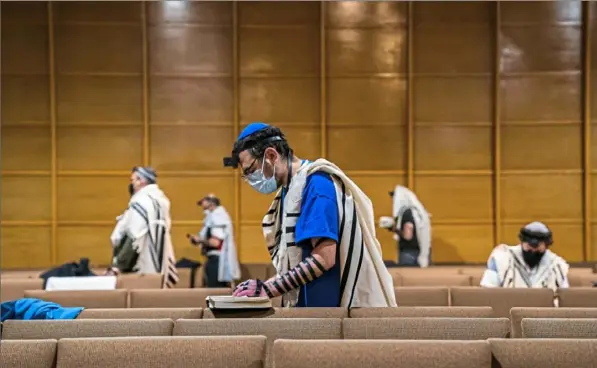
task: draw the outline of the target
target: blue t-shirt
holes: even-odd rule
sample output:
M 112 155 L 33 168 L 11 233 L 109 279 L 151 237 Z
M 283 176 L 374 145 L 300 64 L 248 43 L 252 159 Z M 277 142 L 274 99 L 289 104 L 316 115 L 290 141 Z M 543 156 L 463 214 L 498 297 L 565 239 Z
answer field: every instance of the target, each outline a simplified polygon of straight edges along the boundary
M 339 217 L 335 186 L 330 176 L 326 173 L 316 172 L 308 177 L 303 192 L 300 216 L 297 222 L 295 232 L 295 241 L 302 249 L 302 260 L 311 255 L 313 249 L 311 238 L 327 238 L 338 242 L 339 234 Z M 341 283 L 339 257 L 340 252 L 336 251 L 336 262 L 333 268 L 324 273 L 321 277 L 312 282 L 301 287 L 299 293 L 297 307 L 340 307 L 340 287 Z

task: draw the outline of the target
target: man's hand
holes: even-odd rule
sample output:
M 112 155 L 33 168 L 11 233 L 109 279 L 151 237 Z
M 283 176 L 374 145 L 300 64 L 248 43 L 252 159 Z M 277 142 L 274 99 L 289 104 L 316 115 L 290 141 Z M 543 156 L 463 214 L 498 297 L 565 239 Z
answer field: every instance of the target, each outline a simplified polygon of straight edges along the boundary
M 118 276 L 120 274 L 120 270 L 119 269 L 115 267 L 112 267 L 107 269 L 104 275 L 107 276 Z
M 254 280 L 250 279 L 238 285 L 233 292 L 233 296 L 238 297 L 246 296 L 250 297 L 267 296 L 267 294 L 264 289 L 260 280 Z
M 200 239 L 197 235 L 187 234 L 187 237 L 190 241 L 192 245 L 199 245 L 201 244 L 201 240 Z

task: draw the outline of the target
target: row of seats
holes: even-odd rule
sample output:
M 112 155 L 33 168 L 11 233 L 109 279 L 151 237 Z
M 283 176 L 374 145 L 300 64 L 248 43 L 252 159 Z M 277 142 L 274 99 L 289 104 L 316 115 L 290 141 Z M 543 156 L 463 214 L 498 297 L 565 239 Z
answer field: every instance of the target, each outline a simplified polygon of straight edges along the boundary
M 548 367 L 553 368 L 594 367 L 597 354 L 597 339 L 527 339 L 523 340 L 495 339 L 472 341 L 394 340 L 310 340 L 278 339 L 270 347 L 265 336 L 180 336 L 176 337 L 137 337 L 43 340 L 1 341 L 0 366 L 34 368 L 107 366 L 112 367 L 122 366 L 124 361 L 129 368 L 194 367 L 199 365 L 204 368 L 241 367 L 259 368 L 264 367 L 287 368 L 393 368 L 397 366 L 413 368 L 455 368 L 493 368 Z
M 343 308 L 275 308 L 269 311 L 238 313 L 215 312 L 209 309 L 187 308 L 168 308 L 86 309 L 79 315 L 78 319 L 170 319 L 174 320 L 183 319 L 198 319 L 257 318 L 377 318 L 491 318 L 495 317 L 493 309 L 489 307 L 399 307 L 395 308 L 360 308 L 348 310 Z M 572 318 L 576 319 L 591 318 L 597 318 L 597 308 L 521 308 L 517 307 L 510 310 L 510 329 L 511 337 L 519 339 L 522 335 L 522 320 L 526 318 Z
M 2 338 L 8 340 L 31 339 L 60 339 L 64 338 L 193 335 L 264 335 L 273 340 L 281 338 L 306 339 L 414 339 L 441 340 L 482 340 L 490 338 L 507 338 L 511 336 L 511 321 L 507 318 L 462 318 L 430 317 L 406 317 L 402 318 L 285 318 L 207 319 L 121 319 L 39 320 L 9 320 L 2 323 Z M 597 318 L 522 318 L 517 338 L 597 338 Z
M 511 307 L 554 307 L 554 292 L 549 289 L 492 289 L 477 287 L 400 287 L 395 289 L 396 300 L 399 306 L 487 306 L 492 307 L 497 317 L 508 317 Z M 211 289 L 161 289 L 93 291 L 51 291 L 31 290 L 25 292 L 25 296 L 54 302 L 66 306 L 79 306 L 90 308 L 206 308 L 205 298 L 210 295 L 230 295 L 231 290 L 224 288 L 213 288 Z M 597 288 L 570 288 L 557 291 L 560 307 L 597 308 Z M 281 306 L 280 298 L 275 298 L 274 307 Z

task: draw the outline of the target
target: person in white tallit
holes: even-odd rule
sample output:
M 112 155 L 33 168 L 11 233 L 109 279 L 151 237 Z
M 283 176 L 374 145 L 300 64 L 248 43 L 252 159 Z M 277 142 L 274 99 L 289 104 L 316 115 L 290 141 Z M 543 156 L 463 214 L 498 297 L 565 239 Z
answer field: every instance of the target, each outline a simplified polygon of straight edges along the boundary
M 376 238 L 373 208 L 370 200 L 361 189 L 334 164 L 323 159 L 312 162 L 300 159 L 294 155 L 280 129 L 261 123 L 251 123 L 242 131 L 234 145 L 232 156 L 224 159 L 225 166 L 240 167 L 242 178 L 258 192 L 265 195 L 277 192 L 270 207 L 267 211 L 262 224 L 265 241 L 277 274 L 268 280 L 247 280 L 236 287 L 233 296 L 266 296 L 273 298 L 282 295 L 283 305 L 287 307 L 394 307 L 396 303 L 392 278 L 383 262 L 381 246 Z
M 157 176 L 154 170 L 148 167 L 134 167 L 130 179 L 133 194 L 130 199 L 128 208 L 119 218 L 116 226 L 111 236 L 111 241 L 114 247 L 126 237 L 132 240 L 132 247 L 138 255 L 133 270 L 139 273 L 146 274 L 161 273 L 163 277 L 163 287 L 168 288 L 173 287 L 178 281 L 178 275 L 175 266 L 175 257 L 171 237 L 170 201 L 156 183 Z M 118 269 L 113 269 L 113 273 L 119 273 Z
M 208 287 L 229 287 L 232 283 L 240 278 L 240 270 L 234 238 L 234 233 L 231 219 L 225 208 L 220 204 L 220 200 L 214 194 L 210 194 L 198 201 L 198 203 L 203 209 L 205 214 L 204 225 L 199 235 L 190 236 L 192 244 L 201 245 L 207 258 L 207 262 L 204 268 L 204 284 Z
M 553 236 L 551 230 L 542 222 L 532 222 L 521 229 L 519 235 L 521 243 L 515 246 L 509 246 L 505 244 L 498 245 L 492 252 L 487 263 L 487 267 L 480 284 L 483 287 L 526 288 L 547 288 L 555 290 L 569 287 L 568 277 L 569 265 L 563 258 L 552 252 L 549 248 L 553 242 Z
M 389 194 L 393 199 L 393 217 L 381 217 L 379 220 L 380 227 L 385 228 L 395 233 L 395 238 L 398 242 L 398 266 L 409 267 L 419 267 L 423 268 L 428 267 L 430 263 L 431 243 L 431 230 L 430 215 L 414 193 L 407 188 L 399 185 Z

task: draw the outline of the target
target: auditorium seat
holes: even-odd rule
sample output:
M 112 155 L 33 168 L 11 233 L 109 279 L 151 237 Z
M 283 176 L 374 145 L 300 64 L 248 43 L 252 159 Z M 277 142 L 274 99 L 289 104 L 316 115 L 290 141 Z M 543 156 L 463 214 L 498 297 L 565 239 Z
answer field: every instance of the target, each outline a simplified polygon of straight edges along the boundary
M 587 340 L 589 339 L 489 339 L 489 344 L 498 368 L 519 368 L 526 367 L 533 368 L 538 367 L 561 368 L 584 368 L 595 367 L 595 358 L 597 355 L 597 339 Z
M 521 325 L 523 317 L 524 318 L 597 318 L 597 308 L 568 308 L 564 307 L 556 308 L 530 308 L 516 307 L 511 309 L 510 313 L 511 329 L 511 338 L 522 338 L 522 332 Z
M 22 298 L 25 296 L 25 290 L 43 290 L 43 279 L 35 278 L 4 278 L 3 275 L 0 281 L 0 301 L 2 302 L 14 300 Z
M 449 289 L 446 287 L 395 287 L 395 295 L 398 306 L 449 306 Z
M 399 307 L 395 308 L 356 308 L 349 310 L 350 318 L 394 318 L 417 317 L 448 317 L 471 318 L 489 318 L 494 317 L 494 313 L 492 307 Z
M 146 336 L 171 336 L 174 322 L 170 319 L 85 319 L 81 320 L 9 320 L 4 322 L 3 327 L 3 339 L 11 340 L 26 339 L 51 339 L 72 338 L 95 337 Z
M 186 336 L 182 337 L 135 337 L 111 338 L 62 339 L 58 343 L 58 350 L 57 367 L 116 367 L 139 368 L 160 368 L 165 367 L 188 368 L 194 367 L 209 368 L 236 367 L 259 368 L 263 367 L 265 352 L 265 336 L 228 336 L 224 337 L 216 336 Z
M 282 308 L 278 307 L 267 311 L 254 311 L 232 312 L 218 311 L 216 312 L 206 308 L 203 313 L 203 319 L 226 318 L 344 318 L 348 317 L 348 310 L 345 308 Z
M 592 287 L 582 288 L 580 287 L 578 288 L 558 289 L 559 305 L 561 307 L 586 308 L 597 308 L 597 288 Z
M 12 368 L 16 367 L 23 368 L 51 368 L 55 367 L 55 361 L 57 346 L 57 340 L 8 340 L 2 339 L 0 342 L 0 368 Z
M 471 276 L 466 275 L 450 274 L 441 275 L 435 274 L 434 275 L 424 276 L 423 277 L 414 275 L 402 275 L 401 281 L 401 285 L 395 285 L 393 286 L 414 287 L 441 287 L 464 286 L 471 286 Z
M 592 269 L 588 268 L 580 268 L 582 269 L 571 268 L 568 277 L 570 287 L 592 287 L 594 282 L 597 282 L 597 275 L 592 273 Z
M 521 325 L 523 338 L 557 338 L 580 339 L 597 339 L 597 318 L 523 318 Z M 596 357 L 596 366 L 597 364 L 597 355 Z
M 312 340 L 331 339 L 342 339 L 342 320 L 335 318 L 268 318 L 266 319 L 218 319 L 186 320 L 180 319 L 175 322 L 173 335 L 178 336 L 211 336 L 226 335 L 230 336 L 243 335 L 263 335 L 267 337 L 266 358 L 266 367 L 272 367 L 272 358 L 269 352 L 273 341 L 280 338 L 293 339 L 308 339 Z
M 105 290 L 83 291 L 56 291 L 30 290 L 25 292 L 25 297 L 35 298 L 56 303 L 68 307 L 103 308 L 127 308 L 128 290 L 118 289 L 120 290 Z
M 130 308 L 207 308 L 205 300 L 207 296 L 224 295 L 231 295 L 232 290 L 228 288 L 197 288 L 193 289 L 151 289 L 129 290 L 130 298 Z
M 117 280 L 117 289 L 161 289 L 162 283 L 163 278 L 161 274 L 135 274 L 130 274 L 120 275 Z
M 344 319 L 342 324 L 343 338 L 348 339 L 404 339 L 427 340 L 484 340 L 488 338 L 504 338 L 509 336 L 510 325 L 509 318 L 461 318 L 407 317 L 409 318 L 368 318 Z
M 529 289 L 493 288 L 469 287 L 455 287 L 450 289 L 450 306 L 492 306 L 496 317 L 509 317 L 511 308 L 516 307 L 553 307 L 554 293 L 549 289 Z
M 203 309 L 199 308 L 125 308 L 123 309 L 86 309 L 81 312 L 77 319 L 161 319 L 165 318 L 174 320 L 182 318 L 189 319 L 200 319 L 203 315 Z
M 406 367 L 411 368 L 452 368 L 456 367 L 485 368 L 491 368 L 491 354 L 489 344 L 485 341 L 443 341 L 387 340 L 330 340 L 322 341 L 281 339 L 274 342 L 272 351 L 276 368 L 361 368 L 365 367 L 386 368 Z

